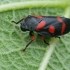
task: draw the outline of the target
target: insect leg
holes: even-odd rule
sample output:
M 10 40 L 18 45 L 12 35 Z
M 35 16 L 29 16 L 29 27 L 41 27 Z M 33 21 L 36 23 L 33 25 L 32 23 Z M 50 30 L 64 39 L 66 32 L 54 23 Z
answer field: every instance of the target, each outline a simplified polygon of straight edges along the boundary
M 54 38 L 59 38 L 59 39 L 61 38 L 57 36 Z
M 48 41 L 47 43 L 44 36 L 40 35 L 39 35 L 44 42 L 45 43 L 49 45 Z
M 24 52 L 26 49 L 32 42 L 35 38 L 34 34 L 33 36 L 33 31 L 30 31 L 29 35 L 31 36 L 31 40 L 26 46 L 23 50 Z

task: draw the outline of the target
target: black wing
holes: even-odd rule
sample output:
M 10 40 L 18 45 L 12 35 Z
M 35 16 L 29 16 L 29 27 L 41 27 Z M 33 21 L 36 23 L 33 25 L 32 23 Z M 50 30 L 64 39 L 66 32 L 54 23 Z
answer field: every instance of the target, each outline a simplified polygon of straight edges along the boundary
M 52 35 L 46 31 L 39 31 L 37 32 L 39 35 L 46 36 L 52 37 Z
M 70 19 L 62 17 L 43 17 L 43 19 L 42 20 L 46 22 L 45 28 L 44 26 L 40 31 L 37 31 L 38 34 L 45 36 L 49 36 L 54 37 L 62 35 L 68 33 L 70 30 Z M 53 28 L 51 26 L 55 27 L 54 28 L 54 31 Z M 53 34 L 52 32 L 53 30 Z M 50 29 L 50 30 L 49 31 L 49 29 Z

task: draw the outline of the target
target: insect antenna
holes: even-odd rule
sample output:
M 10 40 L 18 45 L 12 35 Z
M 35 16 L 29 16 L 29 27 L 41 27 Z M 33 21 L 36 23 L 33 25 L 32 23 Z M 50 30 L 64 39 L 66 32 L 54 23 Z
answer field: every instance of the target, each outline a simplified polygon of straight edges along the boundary
M 12 22 L 16 24 L 17 24 L 24 20 L 24 18 L 18 21 L 19 22 L 14 21 L 10 21 Z

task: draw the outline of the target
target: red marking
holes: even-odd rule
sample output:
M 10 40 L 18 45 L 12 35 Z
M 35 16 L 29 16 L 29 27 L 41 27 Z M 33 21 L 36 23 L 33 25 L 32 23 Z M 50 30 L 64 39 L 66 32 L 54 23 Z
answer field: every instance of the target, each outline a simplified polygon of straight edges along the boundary
M 59 22 L 63 22 L 61 18 L 58 16 L 57 19 Z
M 39 36 L 44 40 L 45 39 L 44 36 Z
M 33 35 L 31 37 L 33 41 L 35 38 L 35 36 Z
M 36 29 L 38 31 L 45 27 L 46 23 L 46 22 L 42 20 L 37 26 Z
M 42 16 L 33 16 L 37 18 L 42 18 Z
M 50 33 L 54 34 L 55 30 L 55 27 L 52 25 L 51 25 L 48 30 Z
M 62 33 L 63 35 L 64 29 L 65 31 L 66 26 L 65 22 L 59 17 L 57 17 L 57 20 L 62 23 L 61 35 Z

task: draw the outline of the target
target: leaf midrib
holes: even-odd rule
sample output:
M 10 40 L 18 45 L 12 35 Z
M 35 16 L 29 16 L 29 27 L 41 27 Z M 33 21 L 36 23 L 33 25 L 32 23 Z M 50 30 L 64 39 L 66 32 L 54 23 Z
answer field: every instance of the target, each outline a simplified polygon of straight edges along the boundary
M 27 8 L 32 8 L 45 7 L 52 7 L 65 8 L 69 6 L 70 4 L 68 1 L 26 1 L 22 2 L 19 2 L 6 4 L 0 5 L 0 12 L 2 12 L 12 10 L 22 9 Z

